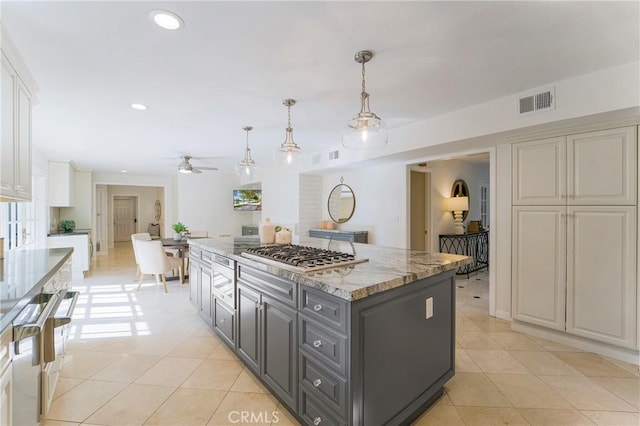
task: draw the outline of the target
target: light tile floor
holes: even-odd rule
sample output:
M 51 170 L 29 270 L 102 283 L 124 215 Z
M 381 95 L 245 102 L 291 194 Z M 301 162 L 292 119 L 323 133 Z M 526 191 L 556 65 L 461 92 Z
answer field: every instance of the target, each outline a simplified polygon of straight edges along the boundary
M 137 292 L 130 244 L 118 242 L 116 250 L 94 262 L 90 276 L 73 286 L 82 292 L 76 308 L 66 358 L 46 426 L 71 425 L 289 425 L 298 423 L 206 326 L 189 301 L 188 286 L 170 280 L 168 295 L 149 277 Z M 488 294 L 487 273 L 482 273 L 457 281 L 457 313 L 456 376 L 445 385 L 445 395 L 416 421 L 414 425 L 640 425 L 640 374 L 635 366 L 511 331 L 509 322 L 488 317 Z

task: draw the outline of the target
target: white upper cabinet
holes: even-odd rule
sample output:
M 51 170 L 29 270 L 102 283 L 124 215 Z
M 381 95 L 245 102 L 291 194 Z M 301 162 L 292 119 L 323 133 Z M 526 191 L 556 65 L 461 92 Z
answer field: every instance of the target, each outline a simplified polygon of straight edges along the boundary
M 33 93 L 37 89 L 29 73 L 7 35 L 3 31 L 2 35 L 1 70 L 1 94 L 0 107 L 2 112 L 0 123 L 1 150 L 0 155 L 0 199 L 5 200 L 30 201 L 32 192 L 31 185 L 32 172 L 31 145 L 32 114 L 31 114 Z
M 513 205 L 565 205 L 566 183 L 566 137 L 558 137 L 514 144 L 512 152 L 513 158 Z
M 568 196 L 567 205 L 635 205 L 637 192 L 636 185 L 637 180 L 636 176 L 637 148 L 636 127 L 619 128 L 567 136 L 568 184 Z
M 50 207 L 74 207 L 75 203 L 75 168 L 71 162 L 53 161 L 49 161 L 48 168 L 48 198 Z
M 637 146 L 636 127 L 626 127 L 513 144 L 513 190 L 512 195 L 513 205 L 635 205 L 637 193 Z

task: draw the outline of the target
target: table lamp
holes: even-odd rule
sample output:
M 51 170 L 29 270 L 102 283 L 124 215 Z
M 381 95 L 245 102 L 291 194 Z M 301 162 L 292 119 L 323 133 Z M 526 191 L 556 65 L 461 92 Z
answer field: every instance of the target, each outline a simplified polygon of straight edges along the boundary
M 469 206 L 468 197 L 464 196 L 465 197 L 453 197 L 448 199 L 448 209 L 453 212 L 454 218 L 455 229 L 454 234 L 464 234 L 463 219 L 463 211 L 469 211 Z

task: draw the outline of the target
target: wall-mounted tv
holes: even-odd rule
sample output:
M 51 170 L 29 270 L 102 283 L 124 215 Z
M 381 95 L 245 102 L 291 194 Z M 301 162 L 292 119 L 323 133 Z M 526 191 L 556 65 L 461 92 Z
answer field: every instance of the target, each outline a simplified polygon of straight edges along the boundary
M 261 190 L 253 189 L 237 189 L 233 191 L 233 202 L 234 210 L 239 211 L 249 211 L 262 210 L 262 195 Z

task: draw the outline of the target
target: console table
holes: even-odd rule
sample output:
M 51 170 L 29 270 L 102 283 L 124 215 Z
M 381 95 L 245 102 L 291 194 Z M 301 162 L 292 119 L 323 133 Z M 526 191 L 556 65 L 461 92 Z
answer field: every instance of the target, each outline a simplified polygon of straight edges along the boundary
M 456 274 L 459 275 L 467 274 L 485 268 L 489 268 L 489 230 L 476 233 L 458 234 L 443 234 L 439 235 L 439 245 L 441 253 L 449 253 L 469 256 L 473 258 L 473 262 L 456 269 Z
M 368 231 L 357 231 L 337 230 L 315 229 L 309 229 L 309 236 L 311 237 L 328 239 L 353 242 L 360 243 L 368 243 Z

